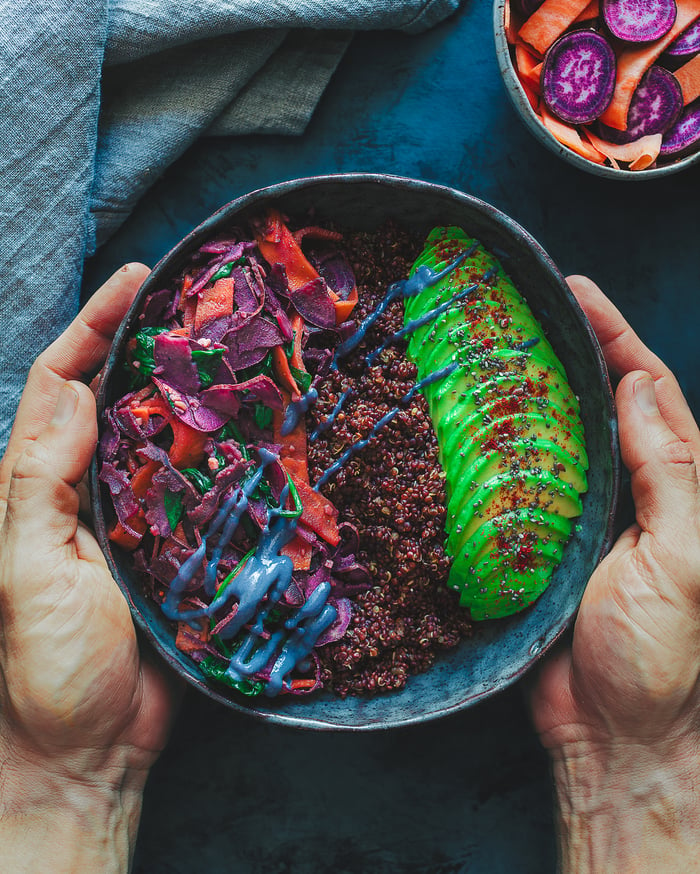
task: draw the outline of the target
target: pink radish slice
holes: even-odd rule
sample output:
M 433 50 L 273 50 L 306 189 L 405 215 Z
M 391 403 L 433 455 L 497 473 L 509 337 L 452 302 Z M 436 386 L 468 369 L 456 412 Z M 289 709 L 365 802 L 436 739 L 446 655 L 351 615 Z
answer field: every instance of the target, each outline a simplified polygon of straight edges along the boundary
M 584 124 L 592 122 L 606 109 L 612 99 L 615 83 L 616 62 L 614 52 L 604 37 L 592 30 L 585 29 L 569 32 L 557 40 L 550 48 L 545 57 L 542 74 L 542 96 L 549 110 L 561 120 L 571 124 Z
M 677 11 L 675 0 L 603 0 L 603 18 L 611 34 L 619 39 L 629 42 L 644 43 L 659 39 L 669 32 L 674 23 Z

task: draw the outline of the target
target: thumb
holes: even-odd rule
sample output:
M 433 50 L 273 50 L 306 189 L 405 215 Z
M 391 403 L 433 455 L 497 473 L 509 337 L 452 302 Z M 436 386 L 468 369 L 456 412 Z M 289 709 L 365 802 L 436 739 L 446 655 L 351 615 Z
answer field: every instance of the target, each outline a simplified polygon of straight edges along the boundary
M 632 493 L 638 526 L 668 548 L 679 544 L 678 539 L 691 530 L 696 519 L 700 494 L 694 457 L 689 444 L 680 439 L 667 423 L 658 408 L 654 381 L 648 373 L 637 371 L 626 375 L 619 384 L 616 396 L 622 458 L 631 476 Z
M 11 532 L 25 542 L 56 548 L 64 545 L 72 540 L 76 532 L 79 498 L 76 487 L 88 468 L 97 441 L 97 429 L 94 397 L 88 387 L 78 381 L 67 381 L 60 389 L 52 419 L 36 439 L 30 442 L 16 460 L 12 472 L 9 488 L 6 518 L 7 534 Z

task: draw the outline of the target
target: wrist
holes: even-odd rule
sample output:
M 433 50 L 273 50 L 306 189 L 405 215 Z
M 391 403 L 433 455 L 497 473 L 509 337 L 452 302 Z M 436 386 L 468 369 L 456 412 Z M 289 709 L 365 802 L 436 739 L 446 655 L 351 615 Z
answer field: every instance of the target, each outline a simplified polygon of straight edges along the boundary
M 594 745 L 583 740 L 557 750 L 550 750 L 556 796 L 560 864 L 563 872 L 617 874 L 652 872 L 659 874 L 700 871 L 700 751 L 697 737 L 664 741 L 651 745 L 635 742 Z
M 45 870 L 61 874 L 85 873 L 120 874 L 129 871 L 140 817 L 142 796 L 146 773 L 115 768 L 97 772 L 88 779 L 77 779 L 58 759 L 42 763 L 14 754 L 0 758 L 0 844 L 3 848 L 3 868 L 19 874 Z

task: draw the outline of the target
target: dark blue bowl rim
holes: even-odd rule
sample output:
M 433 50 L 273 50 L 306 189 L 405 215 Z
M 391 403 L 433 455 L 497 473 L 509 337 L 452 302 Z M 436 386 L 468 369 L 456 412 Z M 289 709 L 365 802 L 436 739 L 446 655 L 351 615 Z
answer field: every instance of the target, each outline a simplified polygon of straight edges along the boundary
M 495 207 L 473 196 L 450 187 L 406 177 L 373 173 L 342 173 L 292 179 L 254 190 L 227 203 L 203 221 L 161 258 L 144 282 L 116 334 L 107 358 L 97 394 L 98 419 L 101 421 L 107 398 L 110 374 L 118 362 L 123 341 L 131 329 L 144 297 L 157 289 L 174 270 L 174 263 L 183 258 L 234 216 L 245 210 L 279 200 L 287 195 L 308 192 L 310 203 L 314 189 L 329 185 L 365 185 L 416 191 L 446 198 L 475 211 L 507 232 L 521 239 L 532 254 L 550 273 L 558 284 L 582 330 L 587 336 L 597 364 L 609 432 L 610 472 L 610 498 L 597 561 L 602 560 L 612 546 L 618 505 L 621 472 L 614 396 L 602 351 L 588 320 L 555 264 L 540 244 L 516 222 Z M 91 463 L 89 481 L 95 531 L 111 572 L 129 604 L 135 624 L 170 667 L 201 692 L 235 711 L 252 715 L 266 722 L 304 729 L 362 731 L 395 728 L 421 723 L 456 713 L 486 699 L 510 686 L 520 678 L 556 643 L 572 624 L 578 606 L 560 619 L 557 629 L 541 648 L 531 651 L 530 656 L 488 688 L 467 693 L 456 703 L 437 707 L 433 710 L 377 720 L 369 718 L 363 723 L 316 717 L 312 714 L 313 701 L 307 699 L 305 716 L 291 715 L 282 711 L 256 709 L 254 699 L 245 699 L 204 679 L 191 661 L 174 649 L 163 644 L 149 620 L 135 604 L 133 593 L 120 571 L 107 534 L 107 522 L 103 510 L 96 456 Z M 385 697 L 402 695 L 401 691 L 390 693 Z

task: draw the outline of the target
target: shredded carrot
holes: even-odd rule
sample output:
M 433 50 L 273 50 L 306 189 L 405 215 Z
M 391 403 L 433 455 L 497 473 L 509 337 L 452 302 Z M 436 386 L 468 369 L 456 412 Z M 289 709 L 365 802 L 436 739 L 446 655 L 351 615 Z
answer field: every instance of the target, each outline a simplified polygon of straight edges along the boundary
M 136 532 L 136 536 L 125 529 L 119 520 L 115 519 L 108 531 L 108 538 L 112 542 L 126 550 L 131 551 L 137 548 L 148 526 L 144 516 L 142 515 L 136 515 L 129 518 L 129 523 L 134 532 Z
M 543 4 L 529 17 L 518 33 L 518 38 L 529 45 L 540 55 L 544 55 L 549 47 L 576 19 L 584 10 L 588 6 L 589 0 L 544 0 Z
M 161 467 L 161 463 L 152 459 L 148 459 L 145 463 L 134 472 L 131 479 L 131 486 L 135 496 L 138 499 L 144 498 L 147 491 L 151 486 L 153 476 Z
M 312 547 L 311 543 L 306 540 L 297 533 L 293 539 L 286 544 L 280 551 L 280 553 L 292 559 L 294 570 L 309 570 L 311 565 Z
M 200 432 L 173 416 L 170 423 L 173 431 L 173 442 L 168 453 L 169 458 L 174 467 L 178 469 L 197 467 L 204 457 L 205 453 L 205 446 L 210 436 L 207 432 Z
M 630 169 L 642 170 L 654 163 L 659 153 L 662 140 L 662 133 L 648 135 L 630 143 L 624 144 L 612 144 L 598 137 L 587 129 L 585 135 L 596 149 L 614 161 L 629 163 Z
M 600 117 L 600 121 L 618 130 L 625 130 L 627 126 L 627 118 L 630 104 L 635 91 L 648 68 L 675 39 L 700 16 L 700 0 L 677 0 L 677 15 L 671 30 L 663 37 L 646 46 L 622 52 L 617 59 L 616 84 L 611 103 Z
M 681 87 L 685 106 L 700 96 L 700 52 L 684 65 L 675 71 L 675 75 Z
M 226 277 L 217 280 L 213 285 L 205 287 L 199 294 L 194 319 L 195 332 L 199 333 L 204 325 L 218 318 L 232 314 L 234 305 L 234 278 Z
M 606 159 L 604 155 L 591 144 L 583 141 L 576 128 L 562 122 L 550 113 L 543 105 L 540 110 L 540 114 L 543 124 L 558 141 L 562 145 L 570 149 L 581 156 L 598 164 L 604 164 Z
M 282 345 L 277 345 L 272 350 L 272 364 L 280 386 L 291 394 L 293 400 L 301 398 L 301 393 L 295 379 L 290 370 L 290 362 Z
M 349 319 L 352 312 L 358 301 L 358 291 L 354 286 L 347 298 L 343 300 L 336 296 L 336 300 L 334 302 L 336 318 L 336 324 L 341 324 Z
M 188 623 L 179 621 L 175 643 L 178 650 L 188 654 L 201 650 L 201 645 L 209 640 L 210 634 L 209 623 L 202 623 L 202 628 L 198 630 L 193 629 Z
M 299 314 L 295 312 L 291 319 L 291 325 L 294 337 L 292 355 L 290 361 L 292 367 L 307 372 L 302 357 L 303 319 Z
M 312 530 L 328 543 L 334 546 L 340 542 L 340 536 L 337 522 L 338 510 L 330 501 L 310 486 L 308 482 L 289 473 L 298 491 L 303 508 L 301 519 Z
M 266 215 L 266 224 L 256 235 L 256 239 L 260 252 L 268 263 L 272 265 L 279 263 L 285 267 L 286 274 L 289 287 L 293 290 L 300 288 L 318 277 L 318 273 L 305 256 L 300 246 L 286 225 L 280 212 L 271 208 Z
M 314 679 L 293 679 L 290 685 L 292 689 L 296 690 L 309 689 L 313 689 L 317 685 L 317 681 Z

